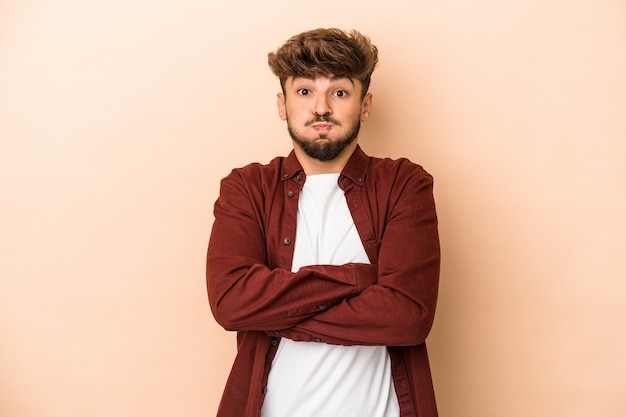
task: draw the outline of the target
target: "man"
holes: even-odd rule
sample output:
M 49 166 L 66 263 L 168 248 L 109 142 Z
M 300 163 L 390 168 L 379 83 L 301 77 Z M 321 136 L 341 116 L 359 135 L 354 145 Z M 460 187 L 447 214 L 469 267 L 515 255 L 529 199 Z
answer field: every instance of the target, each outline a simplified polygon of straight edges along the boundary
M 368 91 L 371 75 L 378 61 L 376 47 L 357 30 L 348 33 L 335 29 L 317 29 L 294 36 L 269 57 L 269 66 L 281 82 L 282 92 L 278 94 L 278 114 L 287 124 L 294 150 L 286 157 L 278 157 L 265 165 L 255 163 L 233 171 L 222 181 L 207 256 L 207 279 L 209 299 L 215 319 L 227 330 L 237 331 L 238 352 L 218 412 L 219 417 L 435 417 L 437 413 L 425 342 L 432 325 L 437 295 L 439 271 L 439 244 L 431 175 L 406 159 L 381 159 L 367 156 L 356 142 L 360 124 L 369 118 L 373 97 Z

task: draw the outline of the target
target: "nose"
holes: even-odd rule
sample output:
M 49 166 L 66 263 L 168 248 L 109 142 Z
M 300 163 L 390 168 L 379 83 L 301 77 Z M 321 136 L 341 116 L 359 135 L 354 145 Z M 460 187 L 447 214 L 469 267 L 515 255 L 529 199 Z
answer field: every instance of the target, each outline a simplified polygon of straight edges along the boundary
M 316 97 L 313 110 L 316 115 L 331 115 L 332 111 L 327 95 L 321 94 Z

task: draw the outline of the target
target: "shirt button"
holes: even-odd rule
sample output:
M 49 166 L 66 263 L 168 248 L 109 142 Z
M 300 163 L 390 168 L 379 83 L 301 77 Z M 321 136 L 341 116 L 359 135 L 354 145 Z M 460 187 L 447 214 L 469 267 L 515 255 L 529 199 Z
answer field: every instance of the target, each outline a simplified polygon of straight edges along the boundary
M 323 341 L 322 340 L 321 338 L 317 338 L 316 337 L 315 342 L 319 343 Z
M 318 304 L 317 307 L 318 311 L 319 309 L 320 311 L 325 309 L 327 307 L 323 304 Z
M 273 338 L 271 342 L 271 345 L 274 346 L 278 345 L 278 343 L 277 339 Z
M 278 330 L 275 330 L 274 333 L 276 336 L 280 336 L 281 334 L 282 333 Z
M 285 245 L 289 245 L 291 243 L 291 239 L 288 237 L 284 239 L 284 243 Z
M 301 174 L 298 174 L 296 178 L 297 178 L 298 181 L 301 181 L 303 178 Z
M 285 179 L 289 177 L 289 174 L 285 173 L 284 175 L 283 173 L 283 178 L 285 178 Z
M 358 177 L 360 178 L 357 178 L 357 182 L 360 183 L 362 183 L 363 179 L 362 181 L 362 178 Z
M 289 191 L 287 194 L 289 198 L 292 198 L 294 196 L 294 192 L 293 191 Z
M 267 394 L 268 390 L 267 387 L 265 387 L 262 389 L 262 393 L 264 394 Z

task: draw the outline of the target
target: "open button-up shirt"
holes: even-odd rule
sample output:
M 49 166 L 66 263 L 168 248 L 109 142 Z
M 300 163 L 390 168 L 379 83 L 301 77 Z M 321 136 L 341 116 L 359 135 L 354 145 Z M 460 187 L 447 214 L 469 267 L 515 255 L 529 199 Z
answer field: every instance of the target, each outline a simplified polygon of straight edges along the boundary
M 271 363 L 282 336 L 293 340 L 345 345 L 386 345 L 390 354 L 393 378 L 402 417 L 436 417 L 437 413 L 425 341 L 433 323 L 438 287 L 440 255 L 432 177 L 421 167 L 403 158 L 395 160 L 368 157 L 358 145 L 339 177 L 339 185 L 344 191 L 348 206 L 371 264 L 317 265 L 300 268 L 297 272 L 291 272 L 299 195 L 306 176 L 293 151 L 286 157 L 275 158 L 267 165 L 253 164 L 234 170 L 222 180 L 220 192 L 214 208 L 215 219 L 209 243 L 207 261 L 207 283 L 210 306 L 217 322 L 227 330 L 237 331 L 237 354 L 218 411 L 218 417 L 259 417 Z

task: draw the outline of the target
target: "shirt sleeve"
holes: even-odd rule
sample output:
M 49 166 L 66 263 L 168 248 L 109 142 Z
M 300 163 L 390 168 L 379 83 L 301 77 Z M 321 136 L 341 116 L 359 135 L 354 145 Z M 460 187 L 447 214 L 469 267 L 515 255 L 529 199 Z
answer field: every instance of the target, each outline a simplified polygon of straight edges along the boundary
M 219 196 L 214 208 L 215 219 L 210 237 L 207 256 L 207 286 L 210 306 L 216 321 L 226 329 L 235 331 L 252 330 L 265 331 L 288 328 L 351 297 L 358 295 L 375 282 L 378 274 L 375 265 L 353 263 L 339 266 L 321 265 L 303 267 L 295 273 L 283 268 L 269 268 L 268 263 L 267 248 L 262 209 L 251 194 L 250 187 L 241 177 L 234 173 L 222 181 Z
M 282 336 L 295 340 L 324 342 L 328 344 L 402 346 L 418 345 L 424 342 L 432 326 L 438 291 L 440 252 L 432 179 L 430 175 L 423 171 L 420 175 L 413 176 L 400 191 L 390 210 L 380 244 L 377 282 L 354 297 L 348 298 L 326 310 L 291 327 L 281 331 Z

